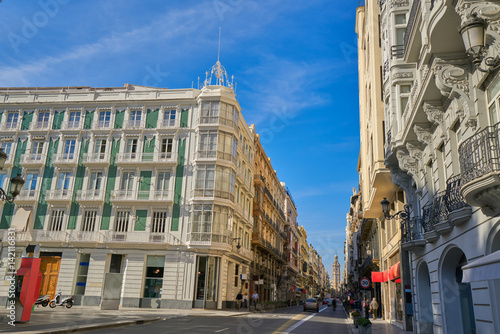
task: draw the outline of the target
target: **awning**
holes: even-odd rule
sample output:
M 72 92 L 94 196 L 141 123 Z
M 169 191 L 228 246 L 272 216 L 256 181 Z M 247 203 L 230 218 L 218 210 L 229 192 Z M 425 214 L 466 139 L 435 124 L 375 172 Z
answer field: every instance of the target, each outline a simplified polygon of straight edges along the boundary
M 372 281 L 373 283 L 380 282 L 386 282 L 386 280 L 384 280 L 384 272 L 372 272 L 371 275 Z
M 485 256 L 477 260 L 473 261 L 462 267 L 463 272 L 463 276 L 462 283 L 500 279 L 500 250 Z
M 25 228 L 29 219 L 31 212 L 31 210 L 27 210 L 21 207 L 16 212 L 12 220 L 10 228 L 14 229 L 17 231 L 21 231 L 25 230 Z
M 388 275 L 389 270 L 385 270 L 383 273 L 383 282 L 388 282 L 388 281 L 389 273 Z
M 392 281 L 400 277 L 400 262 L 397 262 L 396 264 L 392 266 L 389 270 L 389 279 Z

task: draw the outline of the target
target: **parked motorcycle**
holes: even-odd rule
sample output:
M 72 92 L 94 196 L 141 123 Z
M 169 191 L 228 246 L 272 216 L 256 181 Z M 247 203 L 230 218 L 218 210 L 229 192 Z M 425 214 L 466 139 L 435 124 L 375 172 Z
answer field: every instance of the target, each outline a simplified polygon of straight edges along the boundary
M 50 295 L 41 295 L 43 296 L 38 296 L 40 297 L 36 300 L 34 305 L 40 305 L 44 307 L 46 307 L 49 303 L 51 301 L 50 299 Z
M 55 294 L 55 297 L 50 301 L 49 305 L 51 308 L 55 308 L 57 306 L 66 306 L 66 308 L 71 308 L 73 305 L 74 301 L 72 296 L 62 298 L 61 294 L 63 293 L 59 292 Z

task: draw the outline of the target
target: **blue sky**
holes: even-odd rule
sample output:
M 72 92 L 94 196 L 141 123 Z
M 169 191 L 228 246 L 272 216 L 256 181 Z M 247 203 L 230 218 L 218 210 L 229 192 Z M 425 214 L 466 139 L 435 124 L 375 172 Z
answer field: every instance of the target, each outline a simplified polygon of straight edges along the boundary
M 220 61 L 237 83 L 236 92 L 247 124 L 256 124 L 257 132 L 261 133 L 264 147 L 281 181 L 287 184 L 298 206 L 300 224 L 305 226 L 309 240 L 319 252 L 330 275 L 335 250 L 343 264 L 343 245 L 345 238 L 345 220 L 353 187 L 358 185 L 357 165 L 359 149 L 359 117 L 356 36 L 354 29 L 357 1 L 305 0 L 282 1 L 274 0 L 246 0 L 170 1 L 94 0 L 80 1 L 58 0 L 24 1 L 4 0 L 0 3 L 0 86 L 74 86 L 121 87 L 126 83 L 173 88 L 197 87 L 198 75 L 203 82 L 205 73 L 217 60 L 219 26 L 222 30 Z

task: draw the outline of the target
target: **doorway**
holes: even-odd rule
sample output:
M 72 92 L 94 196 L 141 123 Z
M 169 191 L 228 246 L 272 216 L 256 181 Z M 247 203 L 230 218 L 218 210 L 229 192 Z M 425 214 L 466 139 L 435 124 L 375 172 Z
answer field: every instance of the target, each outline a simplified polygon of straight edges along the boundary
M 218 296 L 217 296 L 219 281 L 218 277 L 219 267 L 219 258 L 207 256 L 199 256 L 197 259 L 197 273 L 196 277 L 194 299 L 193 304 L 193 308 L 198 308 L 217 309 Z
M 40 266 L 40 270 L 42 274 L 42 279 L 40 289 L 40 295 L 50 295 L 50 298 L 53 299 L 56 293 L 58 278 L 58 273 L 59 275 L 62 253 L 41 253 L 40 255 L 41 261 Z

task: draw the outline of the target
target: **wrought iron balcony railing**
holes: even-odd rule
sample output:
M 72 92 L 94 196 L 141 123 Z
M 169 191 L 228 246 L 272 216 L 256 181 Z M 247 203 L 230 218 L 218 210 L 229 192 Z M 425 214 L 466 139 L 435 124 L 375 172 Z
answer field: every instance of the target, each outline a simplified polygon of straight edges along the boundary
M 412 6 L 410 13 L 410 15 L 407 26 L 405 32 L 403 41 L 404 41 L 403 47 L 405 53 L 408 48 L 409 38 L 411 34 L 415 20 L 416 15 L 418 10 L 420 6 L 420 0 L 414 0 Z
M 418 240 L 423 240 L 423 233 L 422 229 L 423 225 L 423 217 L 411 217 L 413 218 L 403 220 L 401 225 L 402 231 L 402 243 L 406 243 Z
M 462 177 L 460 174 L 453 176 L 447 180 L 446 198 L 445 200 L 448 211 L 451 212 L 461 209 L 468 206 L 468 205 L 460 194 L 460 190 L 462 182 Z

